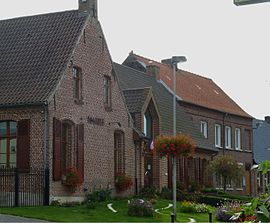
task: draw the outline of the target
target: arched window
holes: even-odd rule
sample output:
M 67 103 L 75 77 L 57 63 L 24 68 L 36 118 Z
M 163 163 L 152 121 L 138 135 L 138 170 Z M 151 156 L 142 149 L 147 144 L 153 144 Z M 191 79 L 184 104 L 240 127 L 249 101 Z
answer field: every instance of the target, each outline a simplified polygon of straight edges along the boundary
M 3 121 L 1 122 L 0 123 L 0 167 L 6 167 L 8 168 L 17 166 L 17 151 L 17 123 L 13 121 Z
M 124 133 L 121 131 L 116 131 L 114 134 L 114 146 L 115 154 L 114 158 L 115 170 L 115 174 L 120 173 L 125 173 L 125 148 L 124 137 Z

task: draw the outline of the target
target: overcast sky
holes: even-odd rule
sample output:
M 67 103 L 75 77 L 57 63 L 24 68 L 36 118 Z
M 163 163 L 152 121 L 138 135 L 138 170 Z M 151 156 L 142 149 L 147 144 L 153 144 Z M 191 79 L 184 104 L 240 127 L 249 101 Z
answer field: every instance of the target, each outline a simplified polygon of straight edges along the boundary
M 176 55 L 185 55 L 188 60 L 180 68 L 211 78 L 233 99 L 247 112 L 254 117 L 263 119 L 265 115 L 270 115 L 270 27 L 270 3 L 237 7 L 233 4 L 231 0 L 125 0 L 99 0 L 99 16 L 114 62 L 122 63 L 132 49 L 135 53 L 158 61 Z M 1 1 L 0 14 L 0 19 L 10 18 L 73 9 L 77 9 L 78 0 L 14 0 L 10 1 Z

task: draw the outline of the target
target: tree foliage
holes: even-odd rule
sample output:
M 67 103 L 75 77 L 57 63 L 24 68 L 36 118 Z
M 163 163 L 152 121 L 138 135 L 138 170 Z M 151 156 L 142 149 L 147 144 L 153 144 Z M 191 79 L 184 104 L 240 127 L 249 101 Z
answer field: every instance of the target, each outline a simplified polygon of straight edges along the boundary
M 227 184 L 230 180 L 234 182 L 235 182 L 241 178 L 243 176 L 244 172 L 243 167 L 239 165 L 235 159 L 231 156 L 225 155 L 221 156 L 219 156 L 214 159 L 214 160 L 210 162 L 210 166 L 209 167 L 213 174 L 214 174 L 218 177 L 221 177 L 222 179 L 223 186 L 223 190 L 226 191 Z

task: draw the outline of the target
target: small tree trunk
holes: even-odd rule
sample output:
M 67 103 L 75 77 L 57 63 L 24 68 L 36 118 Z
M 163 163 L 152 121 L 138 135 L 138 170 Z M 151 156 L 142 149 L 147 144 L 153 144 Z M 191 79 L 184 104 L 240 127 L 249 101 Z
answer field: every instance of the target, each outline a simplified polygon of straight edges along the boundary
M 226 181 L 227 181 L 226 177 L 223 177 L 223 191 L 226 192 Z

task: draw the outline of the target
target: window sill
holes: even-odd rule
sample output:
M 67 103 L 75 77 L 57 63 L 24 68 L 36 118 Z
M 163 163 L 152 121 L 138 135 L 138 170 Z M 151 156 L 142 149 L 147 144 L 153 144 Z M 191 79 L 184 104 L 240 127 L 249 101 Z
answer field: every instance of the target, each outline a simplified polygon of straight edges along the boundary
M 245 189 L 241 188 L 236 188 L 237 191 L 243 191 Z
M 230 147 L 226 147 L 227 150 L 234 150 L 234 149 Z
M 234 149 L 237 151 L 244 151 L 242 149 L 236 148 Z
M 214 146 L 218 149 L 223 149 L 223 147 L 218 145 L 216 145 Z

